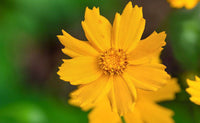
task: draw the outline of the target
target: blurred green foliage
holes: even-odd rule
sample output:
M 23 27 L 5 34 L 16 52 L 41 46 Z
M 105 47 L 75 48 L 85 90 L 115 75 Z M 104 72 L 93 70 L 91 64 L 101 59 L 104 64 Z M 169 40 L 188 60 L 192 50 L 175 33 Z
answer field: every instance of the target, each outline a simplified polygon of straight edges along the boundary
M 51 97 L 47 97 L 47 95 L 32 94 L 28 93 L 25 96 L 21 95 L 21 97 L 2 107 L 1 106 L 0 118 L 0 122 L 5 123 L 53 123 L 57 122 L 60 123 L 64 122 L 75 123 L 79 123 L 84 122 L 82 123 L 87 123 L 87 113 L 82 112 L 80 109 L 67 105 L 63 102 L 59 102 L 55 100 L 55 99 Z
M 172 12 L 169 21 L 169 35 L 171 43 L 173 50 L 174 55 L 177 60 L 180 64 L 182 68 L 191 71 L 200 71 L 200 25 L 199 27 L 200 21 L 200 15 L 199 17 L 200 10 L 200 6 L 199 6 L 192 10 L 187 10 L 183 9 Z

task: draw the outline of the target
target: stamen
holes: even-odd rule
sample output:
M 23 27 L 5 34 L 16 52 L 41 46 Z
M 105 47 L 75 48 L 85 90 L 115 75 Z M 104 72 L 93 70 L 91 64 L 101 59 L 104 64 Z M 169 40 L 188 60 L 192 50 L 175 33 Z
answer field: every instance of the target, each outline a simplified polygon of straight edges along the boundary
M 103 70 L 105 74 L 114 75 L 119 75 L 123 73 L 126 68 L 127 64 L 128 64 L 127 57 L 126 53 L 121 49 L 116 50 L 112 48 L 108 50 L 101 54 L 99 58 L 99 67 Z

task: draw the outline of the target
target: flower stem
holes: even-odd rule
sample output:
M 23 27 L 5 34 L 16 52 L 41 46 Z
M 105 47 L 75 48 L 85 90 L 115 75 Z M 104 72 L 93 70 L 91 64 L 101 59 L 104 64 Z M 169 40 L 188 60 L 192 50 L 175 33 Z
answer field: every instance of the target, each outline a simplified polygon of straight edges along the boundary
M 126 123 L 126 122 L 123 116 L 121 116 L 121 119 L 122 123 Z

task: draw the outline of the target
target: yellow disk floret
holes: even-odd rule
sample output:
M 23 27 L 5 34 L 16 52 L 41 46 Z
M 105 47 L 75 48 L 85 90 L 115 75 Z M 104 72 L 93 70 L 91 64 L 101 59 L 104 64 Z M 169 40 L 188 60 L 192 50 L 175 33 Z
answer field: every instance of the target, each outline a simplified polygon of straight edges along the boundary
M 110 49 L 102 53 L 99 58 L 99 67 L 103 70 L 105 74 L 113 75 L 117 74 L 118 75 L 122 73 L 124 73 L 122 72 L 126 69 L 127 63 L 128 65 L 127 57 L 126 53 L 121 49 L 116 50 L 112 48 L 110 48 Z

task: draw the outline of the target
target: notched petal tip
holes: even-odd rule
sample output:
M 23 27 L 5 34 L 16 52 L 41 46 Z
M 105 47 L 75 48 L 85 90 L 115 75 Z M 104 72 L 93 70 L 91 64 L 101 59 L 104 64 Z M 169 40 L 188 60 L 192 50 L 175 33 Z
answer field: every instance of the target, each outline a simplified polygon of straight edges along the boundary
M 159 32 L 155 31 L 151 34 L 161 35 L 166 36 L 166 34 L 167 36 L 166 31 Z
M 136 5 L 133 7 L 138 9 L 139 7 L 140 6 Z
M 166 36 L 166 31 L 161 31 L 163 32 L 159 32 L 165 34 Z
M 137 11 L 139 12 L 137 13 L 141 13 L 143 19 L 143 7 L 141 7 L 137 5 L 136 5 L 132 8 L 135 9 Z
M 99 11 L 99 7 L 95 7 L 95 6 L 91 9 L 94 10 Z
M 200 79 L 196 74 L 195 79 L 196 81 L 200 81 Z
M 85 10 L 86 11 L 91 10 L 88 6 L 87 6 Z
M 187 83 L 189 87 L 193 85 L 194 83 L 194 81 L 189 79 L 186 79 Z
M 57 37 L 62 45 L 65 46 L 66 45 L 65 42 L 66 39 L 64 35 L 57 35 Z
M 132 1 L 129 1 L 125 7 L 126 9 L 126 7 L 130 7 L 133 8 L 132 3 Z
M 115 17 L 121 16 L 120 13 L 116 12 L 115 15 Z
M 63 28 L 62 31 L 63 35 L 69 35 Z
M 129 1 L 126 5 L 124 9 L 124 10 L 127 9 L 131 10 L 136 9 L 137 9 L 142 12 L 143 11 L 143 7 L 139 7 L 138 5 L 134 5 L 134 7 L 131 1 Z
M 85 21 L 83 21 L 85 20 L 81 21 L 82 28 L 83 27 L 85 26 Z
M 190 93 L 190 88 L 186 88 L 188 89 L 185 89 L 187 93 Z
M 134 7 L 132 1 L 130 1 L 126 4 L 125 8 L 128 7 L 134 9 L 132 8 L 141 9 L 144 8 L 137 5 L 134 5 Z
M 167 36 L 166 31 L 163 31 L 157 34 L 163 35 L 163 37 L 165 40 Z
M 63 36 L 64 35 L 56 35 L 57 38 L 59 38 Z
M 91 9 L 88 7 L 86 7 L 85 14 L 86 17 L 86 14 L 94 12 L 95 13 L 100 14 L 100 12 L 99 7 L 95 7 L 95 6 Z
M 143 12 L 143 7 L 141 7 L 137 5 L 136 5 L 132 8 L 135 9 L 139 9 L 137 10 Z

